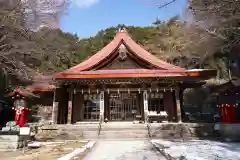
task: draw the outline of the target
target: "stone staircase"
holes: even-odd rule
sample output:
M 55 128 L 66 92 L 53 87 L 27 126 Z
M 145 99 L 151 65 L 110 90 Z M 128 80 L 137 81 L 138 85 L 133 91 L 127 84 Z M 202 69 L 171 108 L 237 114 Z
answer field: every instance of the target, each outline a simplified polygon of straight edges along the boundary
M 85 122 L 83 123 L 79 123 L 72 125 L 73 124 L 57 125 L 44 126 L 41 130 L 37 135 L 37 139 L 43 139 L 41 140 L 48 139 L 62 140 L 66 139 L 69 140 L 88 139 L 97 139 L 98 137 L 99 123 L 97 122 L 91 123 L 93 122 Z
M 100 126 L 98 121 L 93 123 L 89 122 L 83 122 L 79 123 L 72 125 L 73 124 L 57 125 L 50 125 L 49 127 L 54 129 L 43 129 L 37 134 L 37 139 L 49 140 L 53 139 L 58 140 L 62 140 L 66 139 L 71 140 L 84 139 L 88 140 L 93 139 L 136 139 L 149 139 L 147 138 L 156 139 L 179 139 L 186 138 L 184 139 L 198 137 L 215 136 L 213 130 L 213 124 L 196 124 L 190 123 L 192 124 L 182 123 L 148 123 L 150 124 L 127 122 L 114 122 L 102 123 Z
M 113 122 L 103 123 L 99 126 L 99 122 L 91 123 L 85 122 L 81 122 L 83 123 L 79 123 L 72 125 L 73 124 L 57 125 L 53 125 L 45 126 L 39 130 L 41 130 L 36 136 L 38 140 L 48 140 L 53 139 L 58 140 L 69 139 L 67 140 L 85 139 L 89 140 L 96 139 L 143 139 L 149 138 L 147 125 L 145 124 L 135 124 L 132 122 Z
M 129 122 L 109 122 L 107 123 L 102 123 L 101 127 L 101 131 L 99 137 L 99 139 L 145 139 L 149 138 L 147 125 L 145 124 Z

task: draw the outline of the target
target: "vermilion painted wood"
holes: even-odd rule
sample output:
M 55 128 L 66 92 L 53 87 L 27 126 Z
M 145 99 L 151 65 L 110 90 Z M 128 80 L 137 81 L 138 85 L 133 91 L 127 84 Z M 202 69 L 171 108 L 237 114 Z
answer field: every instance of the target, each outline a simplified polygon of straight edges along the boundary
M 123 44 L 136 56 L 144 61 L 145 61 L 159 69 L 168 70 L 187 70 L 184 68 L 180 68 L 182 67 L 175 66 L 164 61 L 159 59 L 147 51 L 133 40 L 126 31 L 122 31 L 124 32 L 118 32 L 113 40 L 101 50 L 85 61 L 76 66 L 62 72 L 68 72 L 68 73 L 72 72 L 76 72 L 85 71 L 89 70 L 95 66 L 108 60 L 108 57 L 116 51 L 121 44 Z
M 55 79 L 82 79 L 87 78 L 85 79 L 104 78 L 130 78 L 143 77 L 141 78 L 147 77 L 151 78 L 152 77 L 184 77 L 188 76 L 192 77 L 207 76 L 214 76 L 216 73 L 212 71 L 197 71 L 191 72 L 187 71 L 187 69 L 175 66 L 164 61 L 159 59 L 147 51 L 133 40 L 126 31 L 118 32 L 113 40 L 106 46 L 87 60 L 75 66 L 56 75 Z M 123 43 L 131 53 L 139 59 L 153 66 L 153 69 L 127 69 L 105 70 L 91 70 L 97 67 L 107 63 L 111 60 L 112 55 L 115 54 L 118 48 Z

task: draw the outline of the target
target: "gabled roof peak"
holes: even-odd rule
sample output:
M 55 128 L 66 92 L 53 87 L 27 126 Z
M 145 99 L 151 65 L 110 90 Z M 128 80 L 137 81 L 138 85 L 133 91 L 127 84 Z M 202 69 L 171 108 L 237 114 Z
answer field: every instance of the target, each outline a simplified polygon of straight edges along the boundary
M 125 28 L 121 28 L 123 29 L 120 29 L 117 31 L 115 36 L 114 39 L 118 38 L 123 39 L 123 37 L 127 37 L 131 36 L 129 35 L 127 30 Z
M 127 32 L 126 28 L 120 28 L 118 32 L 122 33 L 123 32 L 127 33 Z
M 68 73 L 72 72 L 74 73 L 84 71 L 88 71 L 90 70 L 105 60 L 107 60 L 109 56 L 115 52 L 120 46 L 120 51 L 122 48 L 122 50 L 126 48 L 135 56 L 144 61 L 148 63 L 155 68 L 165 70 L 180 70 L 182 71 L 187 69 L 183 68 L 180 67 L 176 66 L 175 66 L 164 61 L 159 59 L 150 53 L 141 46 L 134 41 L 125 29 L 120 30 L 122 31 L 117 32 L 115 38 L 108 44 L 106 46 L 91 57 L 83 62 L 69 69 L 64 71 L 65 73 L 68 72 Z

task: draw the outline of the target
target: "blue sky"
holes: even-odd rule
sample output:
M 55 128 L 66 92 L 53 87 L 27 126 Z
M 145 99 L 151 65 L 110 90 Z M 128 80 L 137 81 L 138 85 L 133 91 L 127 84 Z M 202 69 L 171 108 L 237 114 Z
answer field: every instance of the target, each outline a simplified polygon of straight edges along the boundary
M 113 26 L 120 24 L 139 26 L 149 26 L 154 21 L 158 18 L 164 20 L 166 20 L 173 16 L 180 14 L 183 14 L 186 4 L 186 0 L 178 0 L 174 3 L 168 6 L 161 9 L 157 8 L 156 2 L 164 2 L 168 0 L 71 0 L 70 6 L 66 14 L 62 17 L 61 22 L 61 29 L 66 32 L 75 33 L 81 38 L 85 38 L 90 36 L 94 36 L 98 31 Z

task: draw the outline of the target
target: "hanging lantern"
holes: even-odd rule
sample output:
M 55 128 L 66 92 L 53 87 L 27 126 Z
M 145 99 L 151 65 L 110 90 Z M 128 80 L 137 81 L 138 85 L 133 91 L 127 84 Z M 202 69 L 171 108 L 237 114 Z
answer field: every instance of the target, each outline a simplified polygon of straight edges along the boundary
M 84 93 L 82 88 L 82 95 Z
M 138 90 L 138 91 L 140 95 L 141 90 L 140 92 L 140 87 Z

